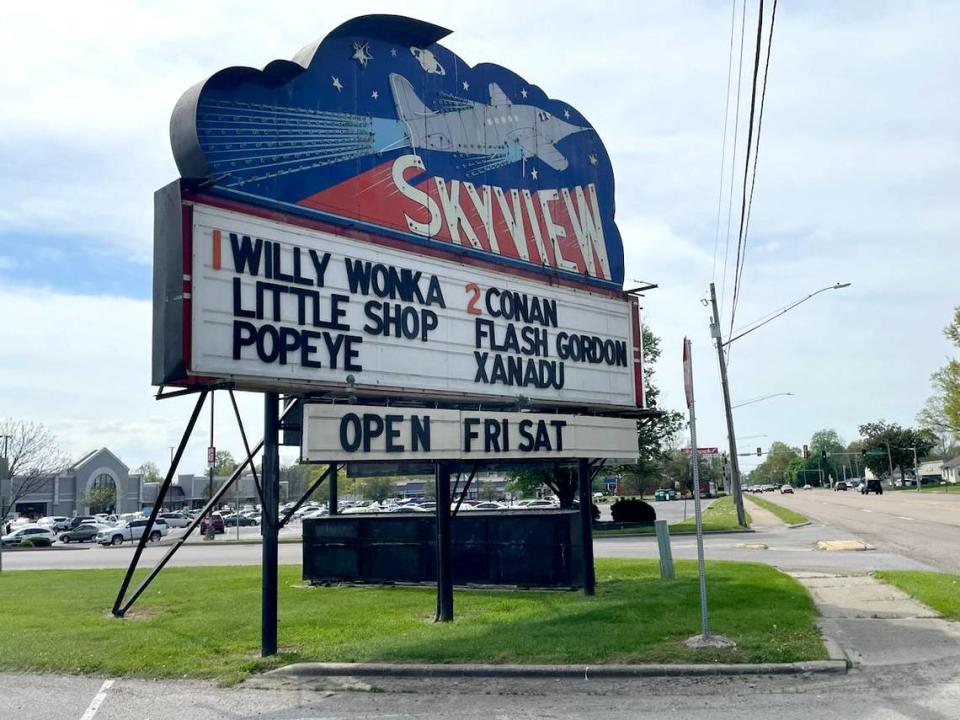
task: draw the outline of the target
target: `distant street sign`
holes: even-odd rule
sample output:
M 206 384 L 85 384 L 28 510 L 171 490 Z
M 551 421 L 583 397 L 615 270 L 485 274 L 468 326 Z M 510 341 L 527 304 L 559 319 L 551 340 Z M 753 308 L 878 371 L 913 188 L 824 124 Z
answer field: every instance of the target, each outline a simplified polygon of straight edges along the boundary
M 714 456 L 719 454 L 719 448 L 713 447 L 708 447 L 704 448 L 698 448 L 698 454 L 703 455 Z M 681 451 L 683 453 L 688 453 L 692 450 L 689 448 L 682 448 Z

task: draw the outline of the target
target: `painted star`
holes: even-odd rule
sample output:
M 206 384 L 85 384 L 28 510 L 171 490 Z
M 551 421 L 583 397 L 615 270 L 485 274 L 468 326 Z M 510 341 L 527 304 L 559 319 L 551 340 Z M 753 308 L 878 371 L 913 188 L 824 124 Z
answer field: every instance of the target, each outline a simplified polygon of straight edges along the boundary
M 521 90 L 521 95 L 523 98 L 527 98 L 528 93 L 526 89 L 525 88 Z
M 590 154 L 589 156 L 589 160 L 590 164 L 596 166 L 598 163 L 598 158 L 596 154 Z
M 332 83 L 333 87 L 337 89 L 338 91 L 342 91 L 343 87 L 338 77 L 334 76 L 330 76 L 332 77 Z
M 464 91 L 468 91 L 469 89 L 469 83 L 466 81 L 465 80 L 462 84 L 462 86 Z
M 535 182 L 538 178 L 538 172 L 536 168 L 535 168 L 531 170 L 531 177 Z
M 372 99 L 376 100 L 379 96 L 378 91 L 374 90 L 371 94 Z
M 396 48 L 392 48 L 391 51 L 390 50 L 392 56 L 395 57 L 397 56 L 397 52 Z
M 564 115 L 565 119 L 569 119 L 570 118 L 570 114 L 569 110 L 564 109 Z
M 369 43 L 364 43 L 354 42 L 353 45 L 354 52 L 351 58 L 357 60 L 362 67 L 366 68 L 367 64 L 373 57 L 369 50 Z

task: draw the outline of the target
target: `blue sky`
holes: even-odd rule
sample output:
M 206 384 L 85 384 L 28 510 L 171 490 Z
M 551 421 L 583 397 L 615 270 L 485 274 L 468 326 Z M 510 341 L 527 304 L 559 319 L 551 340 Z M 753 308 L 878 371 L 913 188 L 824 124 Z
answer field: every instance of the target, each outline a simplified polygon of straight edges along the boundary
M 849 441 L 860 423 L 881 418 L 910 424 L 929 392 L 929 377 L 951 350 L 940 332 L 960 298 L 957 288 L 960 162 L 956 77 L 960 77 L 960 7 L 950 2 L 780 3 L 738 326 L 835 281 L 852 282 L 852 288 L 822 295 L 738 343 L 732 354 L 731 381 L 735 401 L 783 391 L 796 394 L 745 407 L 736 414 L 737 433 L 800 444 L 821 427 L 835 427 Z M 189 411 L 189 401 L 155 402 L 149 382 L 152 192 L 177 176 L 166 135 L 170 112 L 182 91 L 225 66 L 259 66 L 294 53 L 354 14 L 395 11 L 394 3 L 356 2 L 347 10 L 304 1 L 279 4 L 106 2 L 88 6 L 65 3 L 5 7 L 0 46 L 0 91 L 9 101 L 0 117 L 0 340 L 0 415 L 39 420 L 52 426 L 71 455 L 106 444 L 131 465 L 165 459 Z M 665 405 L 682 406 L 681 338 L 688 334 L 694 342 L 701 445 L 725 445 L 716 363 L 701 302 L 711 279 L 723 285 L 723 239 L 715 262 L 715 238 L 731 8 L 730 2 L 551 3 L 547 12 L 535 4 L 409 2 L 403 12 L 454 30 L 444 43 L 469 62 L 497 61 L 581 110 L 604 139 L 616 175 L 618 223 L 625 242 L 626 276 L 661 284 L 644 299 L 644 315 L 665 345 L 658 375 Z M 189 449 L 186 470 L 202 468 L 204 439 Z M 224 425 L 221 445 L 239 452 L 238 435 Z M 242 407 L 255 424 L 258 400 L 248 396 Z

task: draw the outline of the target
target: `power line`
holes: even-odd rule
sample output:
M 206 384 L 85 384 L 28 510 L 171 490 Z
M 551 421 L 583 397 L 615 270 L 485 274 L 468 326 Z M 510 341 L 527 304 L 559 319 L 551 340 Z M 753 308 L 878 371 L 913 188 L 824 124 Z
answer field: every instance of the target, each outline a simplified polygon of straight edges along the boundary
M 757 170 L 757 160 L 759 153 L 760 141 L 762 133 L 762 126 L 769 69 L 773 34 L 776 14 L 777 0 L 773 0 L 772 12 L 768 34 L 767 47 L 760 104 L 758 115 L 757 132 L 750 191 L 743 233 L 744 239 L 744 255 L 741 261 L 740 273 L 742 277 L 742 268 L 745 263 L 746 245 L 746 239 L 748 235 Z
M 715 235 L 714 253 L 712 275 L 712 280 L 716 281 L 716 270 L 719 241 L 722 203 L 724 187 L 726 147 L 727 147 L 728 125 L 730 110 L 730 97 L 732 74 L 732 64 L 734 40 L 736 0 L 732 0 L 731 7 L 730 36 L 728 58 L 728 70 L 725 101 L 725 110 L 723 128 L 722 150 L 720 168 L 720 180 Z
M 737 253 L 734 271 L 734 286 L 731 310 L 730 330 L 732 331 L 736 313 L 740 290 L 740 277 L 742 273 L 741 260 L 745 240 L 743 233 L 746 212 L 747 190 L 747 179 L 749 174 L 751 153 L 753 142 L 754 121 L 756 106 L 757 83 L 758 79 L 761 50 L 763 19 L 763 0 L 759 0 L 756 44 L 747 139 L 747 148 L 745 156 L 743 183 L 741 198 L 740 227 L 738 236 Z
M 723 305 L 726 295 L 725 295 L 731 224 L 733 200 L 733 185 L 735 177 L 736 160 L 739 135 L 739 115 L 742 80 L 743 56 L 745 33 L 746 0 L 743 0 L 741 18 L 741 28 L 738 65 L 738 73 L 736 99 L 734 117 L 735 117 L 733 149 L 731 163 L 725 248 L 724 267 L 720 299 L 720 312 L 722 316 Z

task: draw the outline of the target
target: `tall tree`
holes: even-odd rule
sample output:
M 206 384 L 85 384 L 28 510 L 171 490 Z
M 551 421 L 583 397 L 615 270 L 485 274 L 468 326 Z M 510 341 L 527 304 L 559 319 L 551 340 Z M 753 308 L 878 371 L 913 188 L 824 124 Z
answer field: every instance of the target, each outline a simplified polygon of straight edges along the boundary
M 931 378 L 935 393 L 927 402 L 918 419 L 922 427 L 945 433 L 953 440 L 960 438 L 960 358 L 950 358 L 946 365 L 935 372 Z M 960 351 L 960 306 L 956 306 L 951 322 L 944 329 L 944 336 Z
M 864 439 L 862 447 L 865 452 L 864 461 L 867 467 L 878 477 L 890 475 L 891 465 L 895 468 L 899 467 L 901 480 L 905 480 L 905 469 L 913 466 L 915 448 L 917 460 L 921 460 L 936 446 L 936 438 L 929 430 L 908 428 L 904 428 L 898 424 L 881 421 L 863 424 L 858 428 Z
M 751 484 L 795 484 L 796 479 L 787 472 L 795 458 L 800 457 L 798 450 L 780 441 L 775 441 L 770 445 L 765 460 L 749 474 L 748 479 Z
M 237 464 L 232 454 L 229 450 L 220 450 L 216 452 L 214 472 L 215 476 L 229 476 L 236 469 Z
M 144 482 L 152 483 L 161 482 L 163 478 L 158 466 L 153 462 L 149 461 L 143 463 L 133 471 L 143 477 Z
M 12 508 L 26 496 L 43 488 L 50 478 L 63 471 L 68 462 L 55 437 L 43 424 L 7 419 L 0 422 L 0 447 L 6 458 L 6 470 L 0 490 L 0 520 L 4 520 Z

